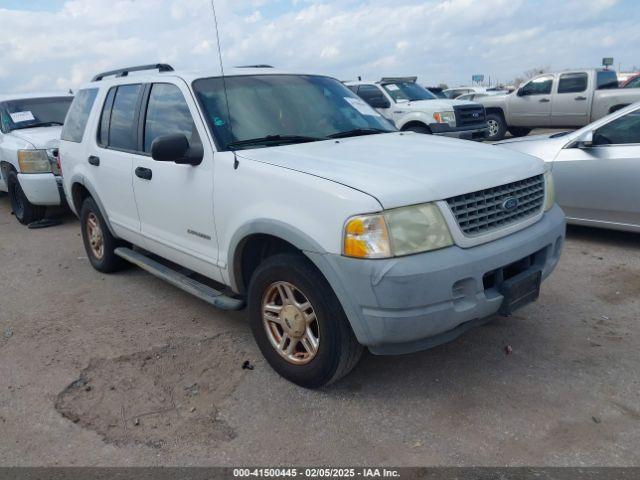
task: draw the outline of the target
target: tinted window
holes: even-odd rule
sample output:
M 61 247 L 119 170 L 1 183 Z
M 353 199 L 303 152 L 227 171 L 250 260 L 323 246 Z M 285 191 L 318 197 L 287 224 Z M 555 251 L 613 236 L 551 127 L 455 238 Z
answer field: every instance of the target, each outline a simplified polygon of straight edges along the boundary
M 588 77 L 586 73 L 573 73 L 563 74 L 560 76 L 558 88 L 558 93 L 574 93 L 586 91 L 587 87 Z
M 374 99 L 385 99 L 384 95 L 379 89 L 379 88 L 373 85 L 361 85 L 358 89 L 358 95 L 364 100 L 368 103 Z
M 374 129 L 384 131 L 396 131 L 394 127 L 360 98 L 338 81 L 329 77 L 297 75 L 253 75 L 225 77 L 226 92 L 221 78 L 205 78 L 194 81 L 193 87 L 209 128 L 222 150 L 253 147 L 238 147 L 236 143 L 273 136 L 304 137 L 315 139 L 325 139 L 330 135 L 361 129 Z M 255 148 L 270 146 L 277 142 L 258 143 Z
M 640 77 L 636 77 L 628 82 L 629 83 L 625 84 L 625 88 L 640 88 Z
M 62 140 L 70 141 L 79 143 L 82 142 L 87 122 L 98 91 L 98 89 L 86 89 L 78 92 L 73 101 L 69 110 L 61 136 Z
M 606 71 L 597 71 L 597 89 L 605 89 L 618 88 L 619 85 L 617 75 L 615 71 L 608 70 Z
M 108 146 L 109 125 L 111 110 L 113 103 L 113 99 L 115 95 L 117 88 L 115 87 L 110 89 L 106 98 L 101 115 L 100 123 L 98 129 L 98 141 L 99 145 L 104 146 Z
M 617 144 L 640 144 L 640 110 L 635 110 L 601 127 L 595 132 L 594 139 L 594 144 L 598 145 Z
M 117 88 L 111 112 L 108 147 L 125 150 L 137 150 L 137 126 L 135 122 L 137 110 L 137 101 L 142 87 L 139 83 L 138 85 L 124 85 Z
M 66 116 L 72 101 L 74 97 L 68 96 L 67 97 L 37 98 L 10 100 L 4 102 L 0 104 L 0 116 L 2 125 L 2 129 L 5 133 L 14 130 L 44 126 L 63 125 Z
M 151 152 L 151 145 L 154 139 L 160 136 L 171 134 L 184 134 L 191 144 L 200 143 L 200 140 L 187 104 L 180 90 L 177 86 L 169 84 L 153 84 L 149 98 L 145 123 L 144 144 L 144 152 Z
M 357 93 L 358 87 L 357 85 L 352 85 L 354 86 L 347 86 L 347 88 L 349 88 L 352 92 Z
M 551 76 L 545 76 L 534 79 L 525 85 L 522 89 L 522 95 L 539 95 L 550 94 L 552 89 L 553 77 Z

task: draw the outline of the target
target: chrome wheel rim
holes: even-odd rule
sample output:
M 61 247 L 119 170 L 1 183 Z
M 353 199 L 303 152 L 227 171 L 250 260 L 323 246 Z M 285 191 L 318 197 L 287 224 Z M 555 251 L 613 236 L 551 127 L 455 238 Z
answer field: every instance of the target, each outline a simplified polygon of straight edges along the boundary
M 264 327 L 272 347 L 288 362 L 295 365 L 303 365 L 312 361 L 317 356 L 320 340 L 318 319 L 311 303 L 303 292 L 293 284 L 281 281 L 273 283 L 266 289 L 262 302 L 262 314 Z
M 489 134 L 492 138 L 493 137 L 497 135 L 499 131 L 499 126 L 497 121 L 493 120 L 490 120 L 486 123 L 488 123 L 489 130 Z
M 95 258 L 99 260 L 104 256 L 104 241 L 102 232 L 98 218 L 92 211 L 87 218 L 86 225 L 87 237 L 91 251 Z

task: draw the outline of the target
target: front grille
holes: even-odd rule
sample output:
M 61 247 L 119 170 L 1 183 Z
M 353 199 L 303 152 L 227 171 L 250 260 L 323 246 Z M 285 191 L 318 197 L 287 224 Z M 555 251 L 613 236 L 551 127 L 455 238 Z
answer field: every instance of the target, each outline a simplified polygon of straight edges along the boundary
M 538 214 L 542 208 L 544 200 L 544 179 L 542 174 L 533 177 L 500 186 L 465 194 L 450 198 L 446 200 L 460 228 L 465 235 L 470 236 L 482 235 L 518 222 Z M 510 209 L 505 208 L 505 200 L 517 198 L 517 205 Z
M 454 110 L 456 119 L 456 126 L 461 127 L 484 124 L 486 121 L 485 111 L 484 106 L 478 104 L 476 105 L 462 105 L 454 106 Z

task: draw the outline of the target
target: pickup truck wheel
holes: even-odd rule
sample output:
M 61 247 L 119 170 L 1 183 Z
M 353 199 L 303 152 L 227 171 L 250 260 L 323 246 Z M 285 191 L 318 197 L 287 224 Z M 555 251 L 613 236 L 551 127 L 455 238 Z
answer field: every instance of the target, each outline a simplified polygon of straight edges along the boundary
M 306 388 L 317 388 L 334 382 L 351 371 L 360 358 L 363 349 L 354 336 L 340 303 L 324 277 L 301 255 L 289 254 L 279 254 L 268 258 L 258 266 L 251 280 L 248 295 L 249 320 L 256 341 L 263 355 L 274 370 L 288 380 Z
M 14 215 L 19 222 L 24 225 L 40 220 L 45 217 L 46 207 L 42 206 L 37 206 L 30 203 L 23 191 L 19 183 L 16 173 L 12 171 L 8 174 L 7 183 L 8 191 L 11 205 Z
M 505 136 L 507 129 L 506 123 L 503 118 L 500 114 L 492 113 L 486 114 L 486 118 L 489 130 L 489 135 L 486 140 L 493 141 L 497 141 L 502 140 Z
M 121 246 L 121 242 L 112 235 L 102 216 L 102 215 L 93 198 L 88 197 L 83 202 L 80 213 L 81 231 L 86 252 L 90 262 L 95 269 L 104 273 L 110 273 L 121 269 L 127 264 L 123 259 L 115 255 L 114 251 L 117 247 Z
M 528 135 L 531 131 L 533 129 L 521 127 L 509 127 L 508 130 L 510 134 L 514 137 L 522 137 Z
M 432 134 L 431 130 L 428 127 L 420 125 L 412 125 L 403 129 L 403 131 L 408 131 L 425 134 Z

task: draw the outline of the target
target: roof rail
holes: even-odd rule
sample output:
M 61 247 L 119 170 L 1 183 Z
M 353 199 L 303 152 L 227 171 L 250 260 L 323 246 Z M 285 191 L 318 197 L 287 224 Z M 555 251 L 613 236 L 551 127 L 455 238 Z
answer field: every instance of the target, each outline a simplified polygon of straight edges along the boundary
M 163 64 L 154 64 L 128 67 L 100 73 L 92 78 L 91 82 L 100 81 L 106 76 L 126 77 L 131 72 L 150 70 L 156 70 L 156 69 L 160 72 L 165 72 L 174 71 L 173 67 L 167 64 Z
M 253 68 L 257 69 L 268 68 L 275 68 L 271 65 L 265 64 L 258 64 L 254 65 L 244 65 L 234 67 L 236 68 Z
M 417 76 L 412 76 L 414 77 L 383 77 L 380 82 L 382 84 L 396 83 L 403 82 L 415 83 L 417 80 Z

